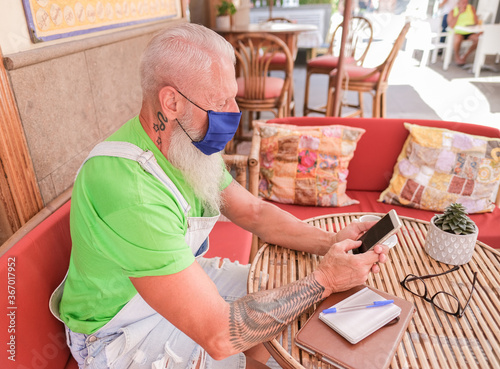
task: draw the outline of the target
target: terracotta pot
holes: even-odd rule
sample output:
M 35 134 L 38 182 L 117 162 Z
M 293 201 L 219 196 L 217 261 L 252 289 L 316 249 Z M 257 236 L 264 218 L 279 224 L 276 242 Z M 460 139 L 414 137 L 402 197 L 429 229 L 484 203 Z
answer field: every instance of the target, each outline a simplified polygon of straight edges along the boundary
M 456 265 L 461 265 L 470 261 L 472 257 L 476 243 L 478 232 L 477 226 L 475 226 L 476 230 L 475 233 L 466 235 L 457 235 L 443 231 L 435 226 L 434 223 L 435 215 L 430 222 L 429 230 L 426 237 L 424 247 L 427 254 L 436 260 L 447 264 Z

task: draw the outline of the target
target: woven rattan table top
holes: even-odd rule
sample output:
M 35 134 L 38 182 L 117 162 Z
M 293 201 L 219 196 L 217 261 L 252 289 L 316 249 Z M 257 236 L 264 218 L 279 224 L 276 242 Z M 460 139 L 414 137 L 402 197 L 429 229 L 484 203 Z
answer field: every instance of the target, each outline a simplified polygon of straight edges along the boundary
M 433 308 L 431 304 L 420 298 L 413 295 L 401 287 L 400 282 L 410 273 L 417 275 L 435 274 L 448 270 L 451 266 L 435 261 L 424 252 L 424 242 L 429 222 L 401 216 L 403 226 L 398 233 L 398 244 L 389 251 L 390 261 L 381 266 L 381 273 L 370 276 L 367 284 L 414 302 L 416 311 L 391 364 L 392 368 L 500 368 L 500 252 L 480 242 L 476 246 L 472 260 L 457 271 L 425 281 L 431 295 L 442 290 L 452 293 L 457 296 L 463 305 L 470 295 L 474 272 L 478 272 L 477 281 L 470 305 L 463 317 L 459 319 Z M 249 292 L 275 288 L 302 278 L 312 272 L 320 261 L 320 256 L 290 250 L 274 245 L 265 244 L 258 252 L 250 268 L 248 287 Z M 323 363 L 296 346 L 294 342 L 295 335 L 300 327 L 314 311 L 314 306 L 289 325 L 278 337 L 265 345 L 282 366 L 284 361 L 290 368 L 331 368 L 328 364 Z M 348 213 L 310 218 L 307 222 L 328 231 L 337 231 L 359 216 L 369 213 Z

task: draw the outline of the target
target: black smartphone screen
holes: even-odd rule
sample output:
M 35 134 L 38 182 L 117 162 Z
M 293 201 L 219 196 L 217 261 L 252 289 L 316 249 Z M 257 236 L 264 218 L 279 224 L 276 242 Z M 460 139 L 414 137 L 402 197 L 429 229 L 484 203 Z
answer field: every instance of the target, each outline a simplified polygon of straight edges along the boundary
M 393 230 L 394 226 L 389 214 L 387 214 L 377 222 L 377 223 L 358 239 L 362 241 L 362 243 L 360 247 L 356 249 L 353 249 L 353 253 L 358 254 L 363 253 L 367 251 L 379 242 L 385 235 Z

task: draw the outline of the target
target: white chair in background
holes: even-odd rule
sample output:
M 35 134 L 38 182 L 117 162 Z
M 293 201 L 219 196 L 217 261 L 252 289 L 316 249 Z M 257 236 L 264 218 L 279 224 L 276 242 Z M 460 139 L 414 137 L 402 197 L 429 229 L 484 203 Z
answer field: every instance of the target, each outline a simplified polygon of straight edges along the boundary
M 477 16 L 480 23 L 485 24 L 489 24 L 493 23 L 493 16 L 491 12 L 485 11 L 476 11 Z
M 447 70 L 448 69 L 454 54 L 453 46 L 454 34 L 454 30 L 449 27 L 448 26 L 448 30 L 446 38 L 445 45 L 443 61 L 443 70 Z
M 411 57 L 415 49 L 423 52 L 420 63 L 420 67 L 426 66 L 431 52 L 432 50 L 431 63 L 435 63 L 437 61 L 438 51 L 446 49 L 446 42 L 440 42 L 441 37 L 447 37 L 448 33 L 444 33 L 440 32 L 440 24 L 438 24 L 439 18 L 435 18 L 427 20 L 416 20 L 412 21 L 410 29 L 407 36 L 407 40 L 405 50 Z
M 485 59 L 486 55 L 496 55 L 496 59 L 495 62 L 498 63 L 500 58 L 500 24 L 487 24 L 482 26 L 484 30 L 482 35 L 480 36 L 477 48 L 475 52 L 474 62 L 472 68 L 473 73 L 475 78 L 479 77 L 480 72 L 482 68 L 487 68 L 495 72 L 498 72 L 498 69 L 494 67 L 485 65 Z

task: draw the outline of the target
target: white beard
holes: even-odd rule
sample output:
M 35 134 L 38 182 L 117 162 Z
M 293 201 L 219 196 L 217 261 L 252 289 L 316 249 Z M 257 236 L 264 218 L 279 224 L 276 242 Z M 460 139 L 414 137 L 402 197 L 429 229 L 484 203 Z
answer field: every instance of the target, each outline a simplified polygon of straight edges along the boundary
M 206 212 L 214 216 L 219 210 L 222 204 L 221 189 L 221 185 L 223 178 L 223 166 L 220 155 L 216 154 L 208 156 L 202 153 L 199 149 L 194 146 L 189 138 L 179 125 L 177 121 L 171 121 L 175 126 L 172 131 L 167 155 L 171 164 L 182 172 L 186 180 L 193 190 L 196 196 L 201 200 Z M 181 123 L 193 139 L 197 139 L 195 133 L 193 136 L 186 126 L 190 126 L 183 121 Z

